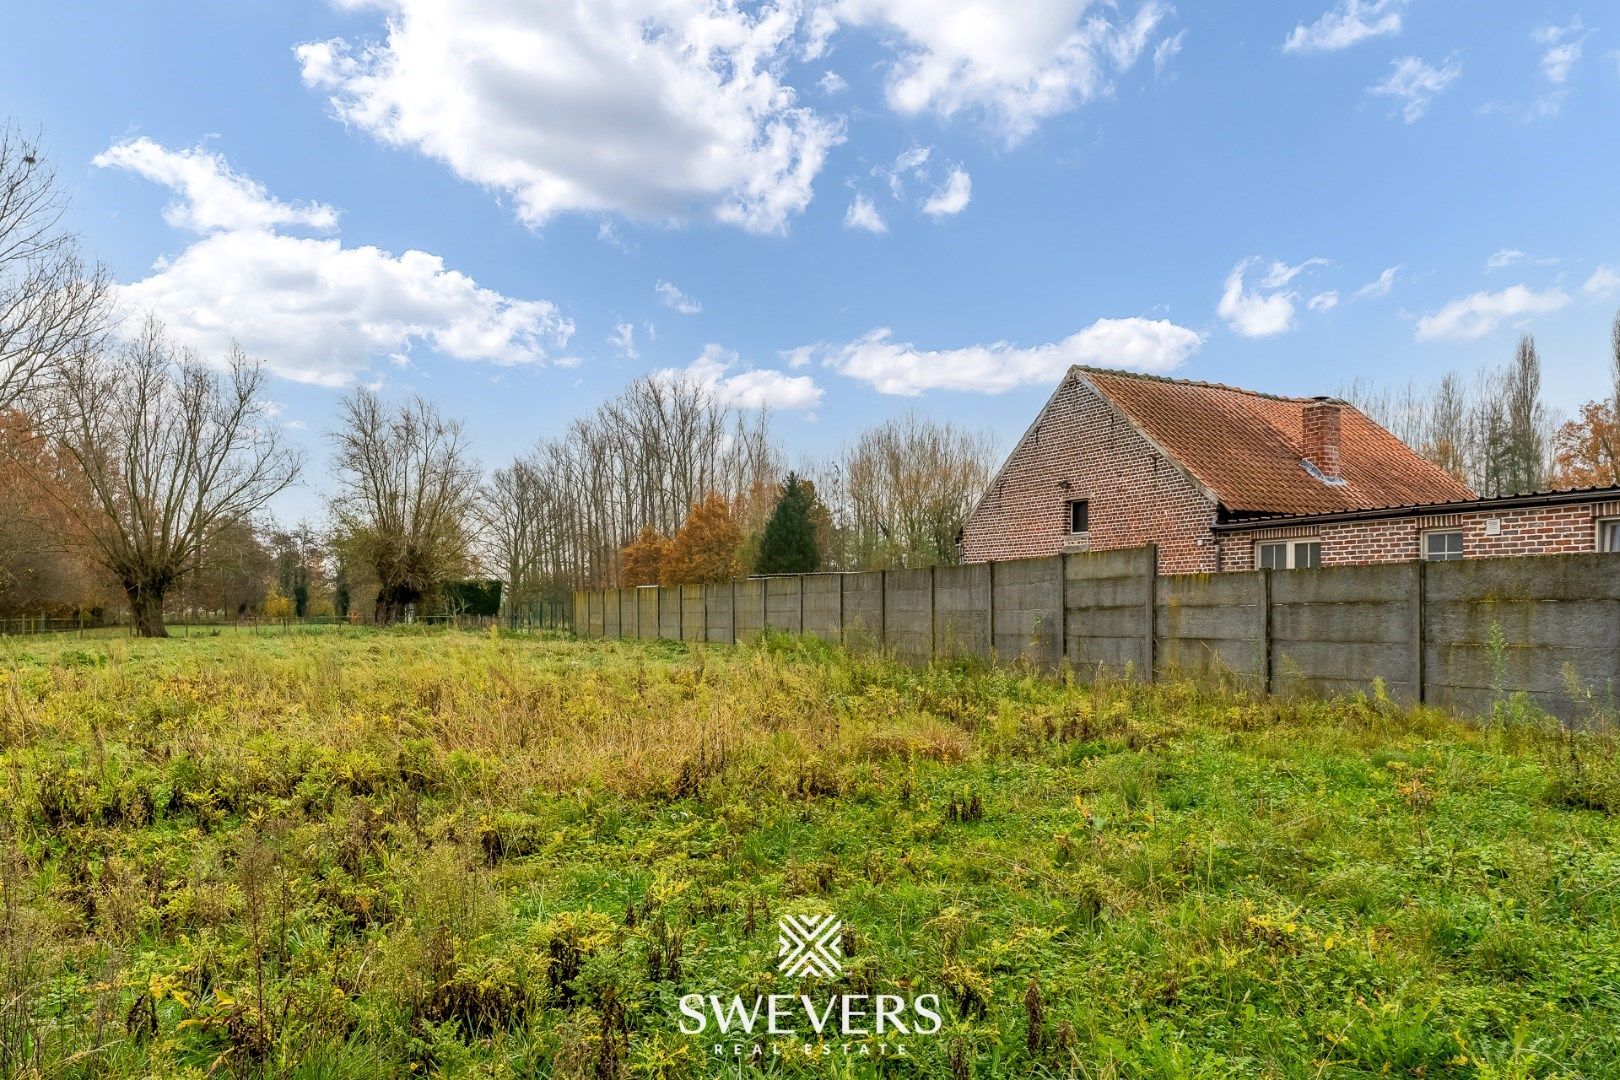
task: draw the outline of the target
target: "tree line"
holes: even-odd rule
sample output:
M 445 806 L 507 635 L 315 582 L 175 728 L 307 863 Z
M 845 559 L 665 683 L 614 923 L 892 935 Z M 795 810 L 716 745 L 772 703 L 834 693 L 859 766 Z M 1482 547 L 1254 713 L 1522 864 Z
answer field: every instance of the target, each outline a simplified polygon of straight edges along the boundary
M 789 470 L 767 412 L 732 407 L 695 379 L 645 376 L 508 464 L 487 472 L 474 457 L 464 425 L 421 397 L 391 404 L 366 387 L 349 392 L 335 411 L 327 520 L 285 527 L 269 517 L 269 503 L 301 479 L 306 464 L 273 414 L 263 366 L 238 350 L 207 359 L 177 345 L 154 319 L 119 321 L 107 274 L 62 226 L 65 200 L 36 140 L 0 126 L 0 615 L 128 612 L 138 634 L 162 637 L 171 615 L 345 616 L 392 623 L 414 612 L 493 604 L 498 589 L 505 610 L 520 614 L 586 587 L 723 580 L 740 574 L 919 567 L 956 561 L 958 532 L 1000 459 L 992 436 L 910 413 L 860 432 L 828 459 Z M 1505 370 L 1389 392 L 1358 384 L 1344 394 L 1483 495 L 1548 486 L 1620 484 L 1620 318 L 1611 332 L 1610 392 L 1560 425 L 1541 402 L 1539 353 L 1527 336 Z

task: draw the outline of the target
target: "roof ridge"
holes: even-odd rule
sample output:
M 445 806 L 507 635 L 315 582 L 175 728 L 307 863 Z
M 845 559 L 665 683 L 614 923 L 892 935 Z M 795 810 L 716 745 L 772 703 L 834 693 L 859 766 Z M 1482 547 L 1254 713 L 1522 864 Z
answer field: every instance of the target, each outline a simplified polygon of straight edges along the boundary
M 1089 365 L 1076 364 L 1071 366 L 1071 372 L 1076 371 L 1118 376 L 1141 380 L 1228 391 L 1265 399 L 1301 404 L 1317 400 L 1333 401 L 1343 406 L 1355 408 L 1353 404 L 1331 395 L 1297 396 L 1276 394 L 1212 381 L 1180 378 L 1143 372 Z

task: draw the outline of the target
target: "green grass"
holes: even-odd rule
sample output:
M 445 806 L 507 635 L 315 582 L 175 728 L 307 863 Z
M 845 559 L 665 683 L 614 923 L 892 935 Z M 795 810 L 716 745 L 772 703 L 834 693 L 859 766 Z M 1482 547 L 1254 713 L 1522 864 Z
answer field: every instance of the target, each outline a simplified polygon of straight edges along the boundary
M 738 1065 L 677 1028 L 681 995 L 799 992 L 775 972 L 775 918 L 786 912 L 834 912 L 848 924 L 844 977 L 814 991 L 941 995 L 944 1030 L 906 1039 L 903 1060 L 847 1042 L 832 1057 L 804 1058 L 800 1042 L 741 1074 L 819 1077 L 1620 1077 L 1620 761 L 1609 733 L 1565 734 L 1533 721 L 1474 726 L 1374 699 L 1277 703 L 1183 685 L 1083 687 L 1025 672 L 940 666 L 924 671 L 785 638 L 742 649 L 470 633 L 348 631 L 306 636 L 7 642 L 0 680 L 0 1076 L 391 1077 L 412 1074 L 618 1078 L 738 1075 Z

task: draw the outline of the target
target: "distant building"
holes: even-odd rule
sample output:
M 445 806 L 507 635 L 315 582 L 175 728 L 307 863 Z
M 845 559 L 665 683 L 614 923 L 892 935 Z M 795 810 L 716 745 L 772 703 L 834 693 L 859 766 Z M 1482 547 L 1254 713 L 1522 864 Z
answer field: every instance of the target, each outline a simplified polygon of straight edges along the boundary
M 1409 560 L 1620 550 L 1620 487 L 1559 491 L 1483 499 L 1349 404 L 1327 397 L 1282 397 L 1216 384 L 1076 366 L 1072 368 L 1010 455 L 961 530 L 962 559 L 974 562 L 1157 544 L 1160 573 L 1299 568 Z

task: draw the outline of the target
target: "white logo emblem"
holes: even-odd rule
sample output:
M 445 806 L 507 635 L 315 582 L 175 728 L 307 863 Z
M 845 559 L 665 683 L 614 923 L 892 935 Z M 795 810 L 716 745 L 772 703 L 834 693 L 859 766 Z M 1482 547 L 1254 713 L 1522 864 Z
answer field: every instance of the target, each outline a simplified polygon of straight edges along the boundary
M 837 978 L 842 972 L 842 953 L 839 935 L 842 924 L 835 916 L 804 916 L 786 915 L 779 920 L 779 970 L 790 978 L 817 975 L 827 978 Z

